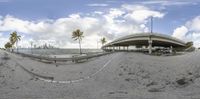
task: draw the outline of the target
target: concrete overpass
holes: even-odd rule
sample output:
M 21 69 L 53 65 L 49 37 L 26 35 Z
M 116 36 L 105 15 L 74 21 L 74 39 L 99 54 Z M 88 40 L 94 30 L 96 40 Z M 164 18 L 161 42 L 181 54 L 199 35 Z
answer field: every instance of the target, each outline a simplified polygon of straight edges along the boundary
M 115 40 L 103 46 L 102 45 L 102 49 L 107 51 L 110 50 L 116 50 L 117 47 L 119 51 L 122 46 L 124 50 L 125 49 L 128 49 L 129 46 L 134 46 L 138 47 L 145 46 L 148 48 L 150 55 L 152 52 L 152 47 L 158 46 L 159 47 L 167 47 L 172 49 L 173 48 L 184 48 L 186 46 L 186 42 L 183 41 L 173 37 L 167 35 L 155 33 L 137 33 L 139 34 L 134 34 L 122 37 Z

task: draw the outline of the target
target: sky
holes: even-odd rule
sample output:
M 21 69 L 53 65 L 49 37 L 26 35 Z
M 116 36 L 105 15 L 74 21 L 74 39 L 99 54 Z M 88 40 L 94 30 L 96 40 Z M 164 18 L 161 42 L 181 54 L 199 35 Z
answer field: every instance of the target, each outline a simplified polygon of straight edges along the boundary
M 108 42 L 123 36 L 138 33 L 150 32 L 150 18 L 153 17 L 153 32 L 160 33 L 173 36 L 182 40 L 187 41 L 193 41 L 195 47 L 200 47 L 200 1 L 198 0 L 0 0 L 0 47 L 4 47 L 4 44 L 9 41 L 9 36 L 11 32 L 16 31 L 22 36 L 21 40 L 18 45 L 21 47 L 30 47 L 30 42 L 34 42 L 34 45 L 42 45 L 46 43 L 62 48 L 78 48 L 78 42 L 72 39 L 72 32 L 77 29 L 79 29 L 84 32 L 84 37 L 82 40 L 82 48 L 96 48 L 101 46 L 100 41 L 102 37 L 106 38 Z

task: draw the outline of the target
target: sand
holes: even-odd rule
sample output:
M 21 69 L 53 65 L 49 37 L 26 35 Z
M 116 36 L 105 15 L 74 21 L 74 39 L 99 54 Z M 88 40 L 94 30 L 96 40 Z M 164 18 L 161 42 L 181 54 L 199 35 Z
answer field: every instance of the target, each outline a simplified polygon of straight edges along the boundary
M 9 53 L 6 55 L 7 52 L 0 50 L 0 99 L 200 99 L 200 60 L 200 51 L 198 51 L 176 56 L 154 56 L 146 55 L 141 53 L 127 52 L 118 52 L 111 54 L 91 59 L 85 62 L 81 63 L 74 63 L 70 62 L 62 63 L 57 63 L 57 64 L 45 62 L 41 62 L 37 60 L 22 56 Z M 54 77 L 51 80 L 47 79 L 43 80 L 42 76 L 43 77 Z M 26 70 L 21 67 L 23 66 Z M 27 72 L 27 70 L 31 72 Z

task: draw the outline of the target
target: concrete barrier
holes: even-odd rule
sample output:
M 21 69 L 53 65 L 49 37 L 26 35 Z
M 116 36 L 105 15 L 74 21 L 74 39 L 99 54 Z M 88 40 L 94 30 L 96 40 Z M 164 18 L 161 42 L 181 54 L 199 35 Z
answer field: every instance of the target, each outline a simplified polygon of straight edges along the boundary
M 25 57 L 29 57 L 41 60 L 45 60 L 50 61 L 56 62 L 55 63 L 59 61 L 60 62 L 64 62 L 71 61 L 77 63 L 83 60 L 87 60 L 92 58 L 101 56 L 106 55 L 111 53 L 113 52 L 106 52 L 100 53 L 86 54 L 86 56 L 83 56 L 77 55 L 70 58 L 63 58 L 51 57 L 39 56 L 31 54 L 19 53 L 19 52 L 15 54 L 17 54 L 21 55 Z

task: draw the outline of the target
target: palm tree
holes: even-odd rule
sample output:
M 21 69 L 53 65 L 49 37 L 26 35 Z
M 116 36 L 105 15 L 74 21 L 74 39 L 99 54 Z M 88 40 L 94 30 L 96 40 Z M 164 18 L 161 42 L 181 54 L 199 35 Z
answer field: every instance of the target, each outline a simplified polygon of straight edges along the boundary
M 13 48 L 14 44 L 16 44 L 17 51 L 18 53 L 18 41 L 22 40 L 21 39 L 21 36 L 16 33 L 18 32 L 15 31 L 11 33 L 10 36 L 10 41 Z
M 79 40 L 79 41 L 80 54 L 82 54 L 81 47 L 81 41 L 84 36 L 83 37 L 83 33 L 84 32 L 80 31 L 80 29 L 78 29 L 72 32 L 72 38 L 75 40 Z
M 105 37 L 104 36 L 101 40 L 102 47 L 106 42 L 107 42 Z
M 8 49 L 12 47 L 12 44 L 9 42 L 8 42 L 3 46 L 7 49 Z
M 10 39 L 9 37 L 10 41 L 10 42 L 12 46 L 12 48 L 15 42 L 15 38 L 14 38 L 16 34 L 14 32 L 10 34 Z

